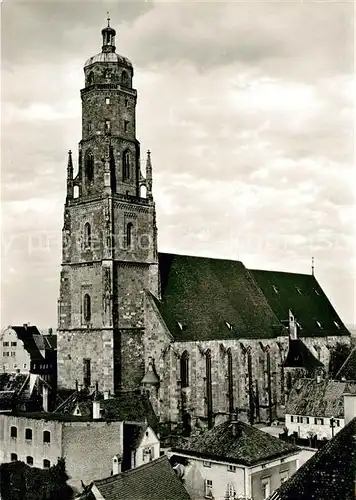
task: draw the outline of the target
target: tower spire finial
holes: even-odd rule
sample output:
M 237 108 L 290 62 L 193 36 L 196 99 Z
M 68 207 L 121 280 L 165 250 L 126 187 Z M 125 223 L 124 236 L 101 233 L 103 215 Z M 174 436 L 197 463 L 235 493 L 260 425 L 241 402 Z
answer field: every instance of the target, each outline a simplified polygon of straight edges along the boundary
M 107 12 L 107 16 L 108 26 L 106 27 L 110 27 L 110 15 L 108 10 Z
M 312 267 L 311 268 L 312 272 L 312 276 L 314 276 L 314 257 L 312 257 Z

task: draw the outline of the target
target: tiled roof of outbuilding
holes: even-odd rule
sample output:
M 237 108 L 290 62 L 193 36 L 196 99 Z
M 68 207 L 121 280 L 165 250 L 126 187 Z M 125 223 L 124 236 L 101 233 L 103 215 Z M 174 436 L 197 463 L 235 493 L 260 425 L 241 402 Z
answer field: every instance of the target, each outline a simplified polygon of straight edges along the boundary
M 298 329 L 298 337 L 313 337 L 350 335 L 350 334 L 320 286 L 314 275 L 310 275 L 284 272 L 256 270 L 249 270 L 264 294 L 269 304 L 280 321 L 287 321 L 289 317 L 289 310 L 291 310 L 301 328 Z
M 283 333 L 283 328 L 267 302 L 265 297 L 248 271 L 241 262 L 228 260 L 159 253 L 159 262 L 162 300 L 156 302 L 159 310 L 172 335 L 178 340 L 183 341 L 206 340 L 235 338 L 272 338 Z
M 354 347 L 336 375 L 336 378 L 341 379 L 345 378 L 347 380 L 351 380 L 356 381 L 356 347 Z
M 148 463 L 120 474 L 93 482 L 102 496 L 106 500 L 190 500 L 190 497 L 181 481 L 173 470 L 166 455 L 161 457 Z
M 343 394 L 347 392 L 356 393 L 356 384 L 324 379 L 319 382 L 314 379 L 304 378 L 306 379 L 299 379 L 294 385 L 289 395 L 285 412 L 288 414 L 306 416 L 343 418 L 344 414 Z
M 356 417 L 342 429 L 311 458 L 304 464 L 284 483 L 271 495 L 268 500 L 317 500 L 334 499 L 351 500 L 355 498 L 356 458 Z
M 258 463 L 267 461 L 294 453 L 298 453 L 299 448 L 289 443 L 287 443 L 267 433 L 240 421 L 233 424 L 227 421 L 191 439 L 179 448 L 172 448 L 172 451 L 180 452 L 189 455 L 204 458 L 230 462 L 242 465 L 251 466 Z M 237 425 L 237 432 L 235 436 L 232 431 L 232 425 Z

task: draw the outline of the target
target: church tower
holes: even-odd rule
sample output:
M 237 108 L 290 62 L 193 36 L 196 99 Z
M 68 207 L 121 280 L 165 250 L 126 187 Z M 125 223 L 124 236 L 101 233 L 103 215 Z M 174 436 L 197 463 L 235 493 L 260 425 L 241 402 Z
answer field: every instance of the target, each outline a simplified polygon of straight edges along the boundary
M 72 154 L 69 150 L 67 173 L 67 189 L 64 214 L 62 262 L 58 319 L 58 387 L 74 387 L 77 382 L 85 387 L 92 387 L 98 381 L 100 389 L 114 391 L 138 386 L 144 374 L 143 347 L 145 292 L 158 293 L 157 234 L 154 202 L 152 194 L 152 170 L 150 152 L 146 155 L 146 178 L 140 172 L 140 145 L 136 137 L 136 123 L 135 116 L 137 92 L 133 87 L 133 66 L 127 58 L 117 54 L 115 46 L 115 30 L 109 25 L 102 30 L 103 43 L 101 52 L 87 60 L 84 67 L 85 85 L 81 91 L 82 109 L 82 137 L 79 143 L 77 172 L 74 176 Z

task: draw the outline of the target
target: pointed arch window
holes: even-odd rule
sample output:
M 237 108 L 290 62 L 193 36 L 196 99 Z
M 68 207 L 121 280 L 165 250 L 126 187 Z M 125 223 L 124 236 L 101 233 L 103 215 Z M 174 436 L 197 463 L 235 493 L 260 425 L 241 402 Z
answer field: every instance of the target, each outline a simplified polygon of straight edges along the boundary
M 91 248 L 91 227 L 90 223 L 87 222 L 84 227 L 84 249 L 86 250 Z
M 211 352 L 209 348 L 206 352 L 206 395 L 207 407 L 208 425 L 209 429 L 213 427 L 213 412 L 212 389 L 212 384 L 211 361 Z
M 229 408 L 229 412 L 230 414 L 234 411 L 234 407 L 233 386 L 233 372 L 232 353 L 230 347 L 227 352 L 228 366 L 228 388 Z
M 127 248 L 131 247 L 132 246 L 133 232 L 133 224 L 130 222 L 129 222 L 126 227 L 126 244 Z
M 180 367 L 181 387 L 184 388 L 189 387 L 189 355 L 187 351 L 184 351 L 181 357 L 180 363 Z
M 91 299 L 89 294 L 85 294 L 84 297 L 84 302 L 83 306 L 84 312 L 84 318 L 85 322 L 89 322 L 91 319 Z
M 88 76 L 88 77 L 87 81 L 88 85 L 92 85 L 94 82 L 94 73 L 91 71 Z
M 125 181 L 129 179 L 130 177 L 130 153 L 127 149 L 123 154 L 123 158 L 122 162 L 123 162 L 122 166 L 123 170 L 123 181 Z
M 85 178 L 88 183 L 92 182 L 94 178 L 94 158 L 93 153 L 89 150 L 88 150 L 85 155 L 84 164 L 85 174 Z

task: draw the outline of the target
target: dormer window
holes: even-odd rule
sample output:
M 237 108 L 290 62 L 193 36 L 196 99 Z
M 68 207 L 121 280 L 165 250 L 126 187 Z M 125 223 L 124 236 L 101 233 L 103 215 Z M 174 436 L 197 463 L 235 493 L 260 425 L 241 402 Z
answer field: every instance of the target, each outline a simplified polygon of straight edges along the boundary
M 320 294 L 318 290 L 316 289 L 314 289 L 314 291 L 316 295 L 320 296 Z
M 297 291 L 299 295 L 302 295 L 303 292 L 302 291 L 300 288 L 296 287 L 296 291 Z
M 339 329 L 341 328 L 338 322 L 334 320 L 333 322 L 335 326 Z
M 225 321 L 225 323 L 227 327 L 229 330 L 233 330 L 233 328 L 232 324 L 228 323 L 230 322 Z
M 317 326 L 321 329 L 323 329 L 322 324 L 318 321 L 316 319 L 316 322 Z
M 178 321 L 177 323 L 181 331 L 182 331 L 186 330 L 187 326 L 187 325 L 182 323 Z
M 278 294 L 278 288 L 274 285 L 272 285 L 272 287 L 275 293 Z

